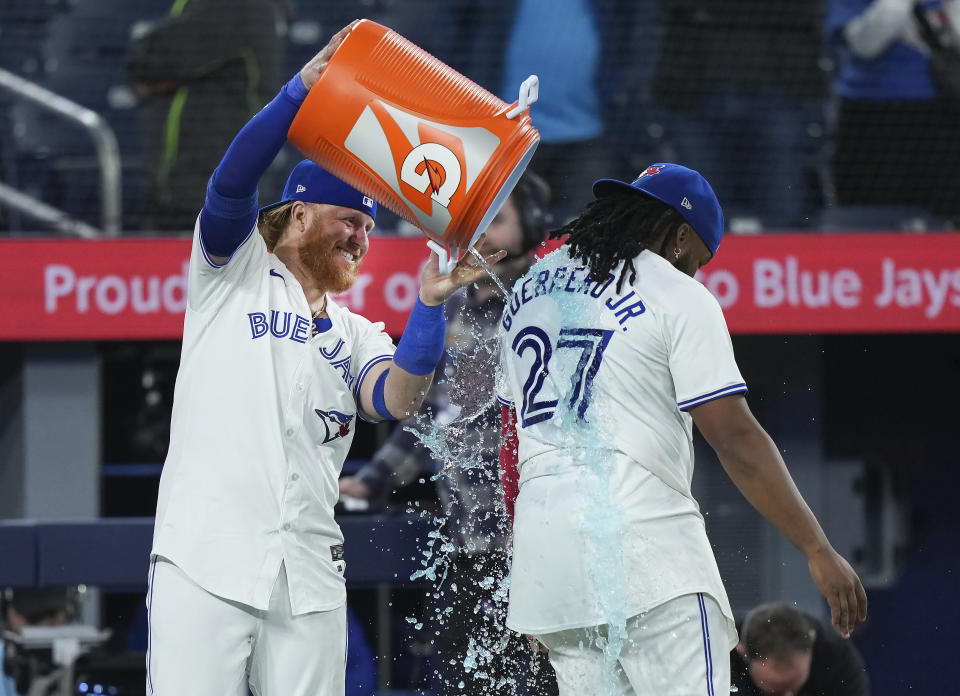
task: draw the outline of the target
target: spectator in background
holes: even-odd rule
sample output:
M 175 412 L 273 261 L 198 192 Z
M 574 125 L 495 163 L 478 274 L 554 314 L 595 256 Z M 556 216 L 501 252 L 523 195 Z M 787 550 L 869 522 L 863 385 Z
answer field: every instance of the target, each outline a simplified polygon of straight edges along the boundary
M 782 228 L 807 225 L 813 176 L 804 171 L 808 124 L 818 118 L 826 83 L 818 64 L 821 44 L 822 0 L 782 0 L 774 4 L 766 0 L 662 0 L 664 32 L 653 88 L 653 100 L 661 108 L 671 152 L 662 156 L 700 171 L 713 184 L 728 220 L 740 217 L 757 218 L 764 227 Z
M 436 478 L 437 492 L 446 516 L 442 536 L 452 541 L 456 549 L 441 561 L 432 609 L 438 633 L 438 683 L 433 689 L 436 694 L 491 696 L 495 694 L 532 694 L 544 696 L 557 692 L 551 669 L 543 655 L 531 656 L 526 642 L 511 634 L 506 650 L 493 648 L 509 635 L 503 623 L 506 595 L 500 586 L 507 573 L 509 524 L 504 513 L 499 476 L 499 408 L 493 400 L 496 337 L 504 301 L 491 280 L 485 279 L 448 300 L 447 347 L 456 351 L 456 359 L 445 363 L 423 405 L 437 422 L 453 425 L 428 435 L 431 440 L 442 439 L 449 449 L 450 460 L 436 461 L 413 431 L 423 432 L 422 420 L 401 421 L 368 465 L 355 476 L 340 479 L 340 494 L 382 503 L 394 489 L 410 484 L 426 472 L 444 471 Z M 528 169 L 486 232 L 485 247 L 508 250 L 508 256 L 494 267 L 507 288 L 529 268 L 533 261 L 532 250 L 543 240 L 547 225 L 546 208 L 551 194 L 545 182 Z M 491 663 L 464 667 L 472 640 L 492 651 Z M 532 677 L 522 673 L 533 658 L 538 661 L 538 672 Z M 516 692 L 510 683 L 497 684 L 503 677 L 519 681 Z M 489 675 L 486 680 L 475 676 L 481 670 Z
M 149 230 L 191 231 L 204 198 L 206 180 L 234 136 L 255 112 L 275 94 L 281 43 L 278 28 L 283 15 L 281 0 L 174 0 L 169 15 L 133 37 L 128 64 L 130 78 L 142 100 L 144 152 L 144 170 L 151 179 L 143 227 Z
M 731 680 L 738 696 L 869 696 L 869 682 L 862 659 L 852 643 L 843 639 L 832 626 L 826 626 L 813 617 L 785 605 L 772 603 L 758 606 L 747 615 L 740 630 L 740 642 L 731 653 Z
M 637 3 L 612 0 L 518 0 L 506 48 L 503 81 L 498 95 L 509 103 L 516 101 L 521 83 L 532 73 L 540 79 L 540 97 L 531 110 L 533 124 L 540 132 L 541 142 L 531 164 L 546 178 L 552 192 L 552 210 L 559 223 L 574 217 L 588 200 L 591 183 L 602 174 L 610 172 L 613 146 L 603 138 L 611 103 L 622 85 L 619 77 L 633 68 L 626 58 L 626 45 Z
M 4 595 L 2 620 L 0 628 L 16 633 L 21 632 L 26 626 L 57 626 L 65 624 L 68 619 L 71 593 L 63 588 L 22 588 L 14 591 L 10 590 Z M 16 696 L 27 693 L 32 679 L 35 675 L 32 671 L 37 667 L 34 660 L 24 660 L 16 659 L 16 653 L 8 648 L 0 636 L 0 696 Z
M 957 126 L 960 112 L 952 110 L 947 100 L 938 95 L 931 76 L 929 50 L 920 35 L 913 10 L 940 12 L 955 30 L 960 24 L 960 0 L 831 0 L 826 23 L 827 33 L 837 53 L 839 65 L 834 82 L 837 110 L 831 171 L 838 205 L 883 205 L 916 206 L 943 217 L 960 218 L 960 130 Z

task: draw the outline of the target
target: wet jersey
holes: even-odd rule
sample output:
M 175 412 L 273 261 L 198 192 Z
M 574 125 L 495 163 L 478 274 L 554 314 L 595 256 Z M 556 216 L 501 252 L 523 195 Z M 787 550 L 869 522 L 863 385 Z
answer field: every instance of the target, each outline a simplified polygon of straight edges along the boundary
M 611 611 L 628 611 L 628 617 L 686 592 L 706 592 L 715 597 L 726 615 L 733 619 L 697 506 L 690 491 L 694 454 L 690 409 L 711 400 L 746 391 L 720 306 L 704 286 L 652 252 L 644 251 L 633 260 L 637 278 L 617 289 L 618 266 L 601 282 L 588 281 L 586 269 L 562 248 L 546 256 L 516 283 L 501 325 L 501 370 L 497 398 L 516 410 L 518 423 L 520 490 L 517 500 L 509 624 L 517 630 L 542 632 L 609 622 Z

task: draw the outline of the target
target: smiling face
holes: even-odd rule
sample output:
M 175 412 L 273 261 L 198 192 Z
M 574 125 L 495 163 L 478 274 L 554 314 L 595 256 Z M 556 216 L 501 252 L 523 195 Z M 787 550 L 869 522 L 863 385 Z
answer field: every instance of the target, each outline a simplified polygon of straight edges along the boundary
M 374 219 L 368 214 L 352 208 L 335 205 L 297 202 L 292 211 L 290 224 L 278 243 L 276 252 L 282 259 L 284 253 L 293 252 L 301 268 L 318 288 L 334 293 L 346 292 L 356 281 L 362 260 L 369 248 L 368 234 L 374 228 Z

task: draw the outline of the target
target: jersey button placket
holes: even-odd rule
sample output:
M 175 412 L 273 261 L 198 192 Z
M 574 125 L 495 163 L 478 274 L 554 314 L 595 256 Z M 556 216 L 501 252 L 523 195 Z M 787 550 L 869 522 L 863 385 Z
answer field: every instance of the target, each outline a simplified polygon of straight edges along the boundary
M 302 358 L 293 373 L 293 390 L 290 395 L 287 418 L 289 423 L 294 423 L 297 419 L 302 418 L 304 407 L 306 385 L 302 375 L 304 362 Z M 285 430 L 287 437 L 293 437 L 296 431 L 295 425 L 291 425 Z

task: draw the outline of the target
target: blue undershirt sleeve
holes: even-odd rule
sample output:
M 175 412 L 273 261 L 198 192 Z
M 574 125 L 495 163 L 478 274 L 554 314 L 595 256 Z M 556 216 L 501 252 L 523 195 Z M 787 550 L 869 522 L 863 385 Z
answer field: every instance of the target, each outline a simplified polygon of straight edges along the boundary
M 445 318 L 443 305 L 431 306 L 425 305 L 418 296 L 393 356 L 394 364 L 413 375 L 422 376 L 433 372 L 443 354 L 445 345 Z
M 214 256 L 230 257 L 247 237 L 256 220 L 258 211 L 257 184 L 286 141 L 287 132 L 308 91 L 298 73 L 280 90 L 279 94 L 247 123 L 234 139 L 208 183 L 206 198 L 200 217 L 200 237 L 207 253 Z

